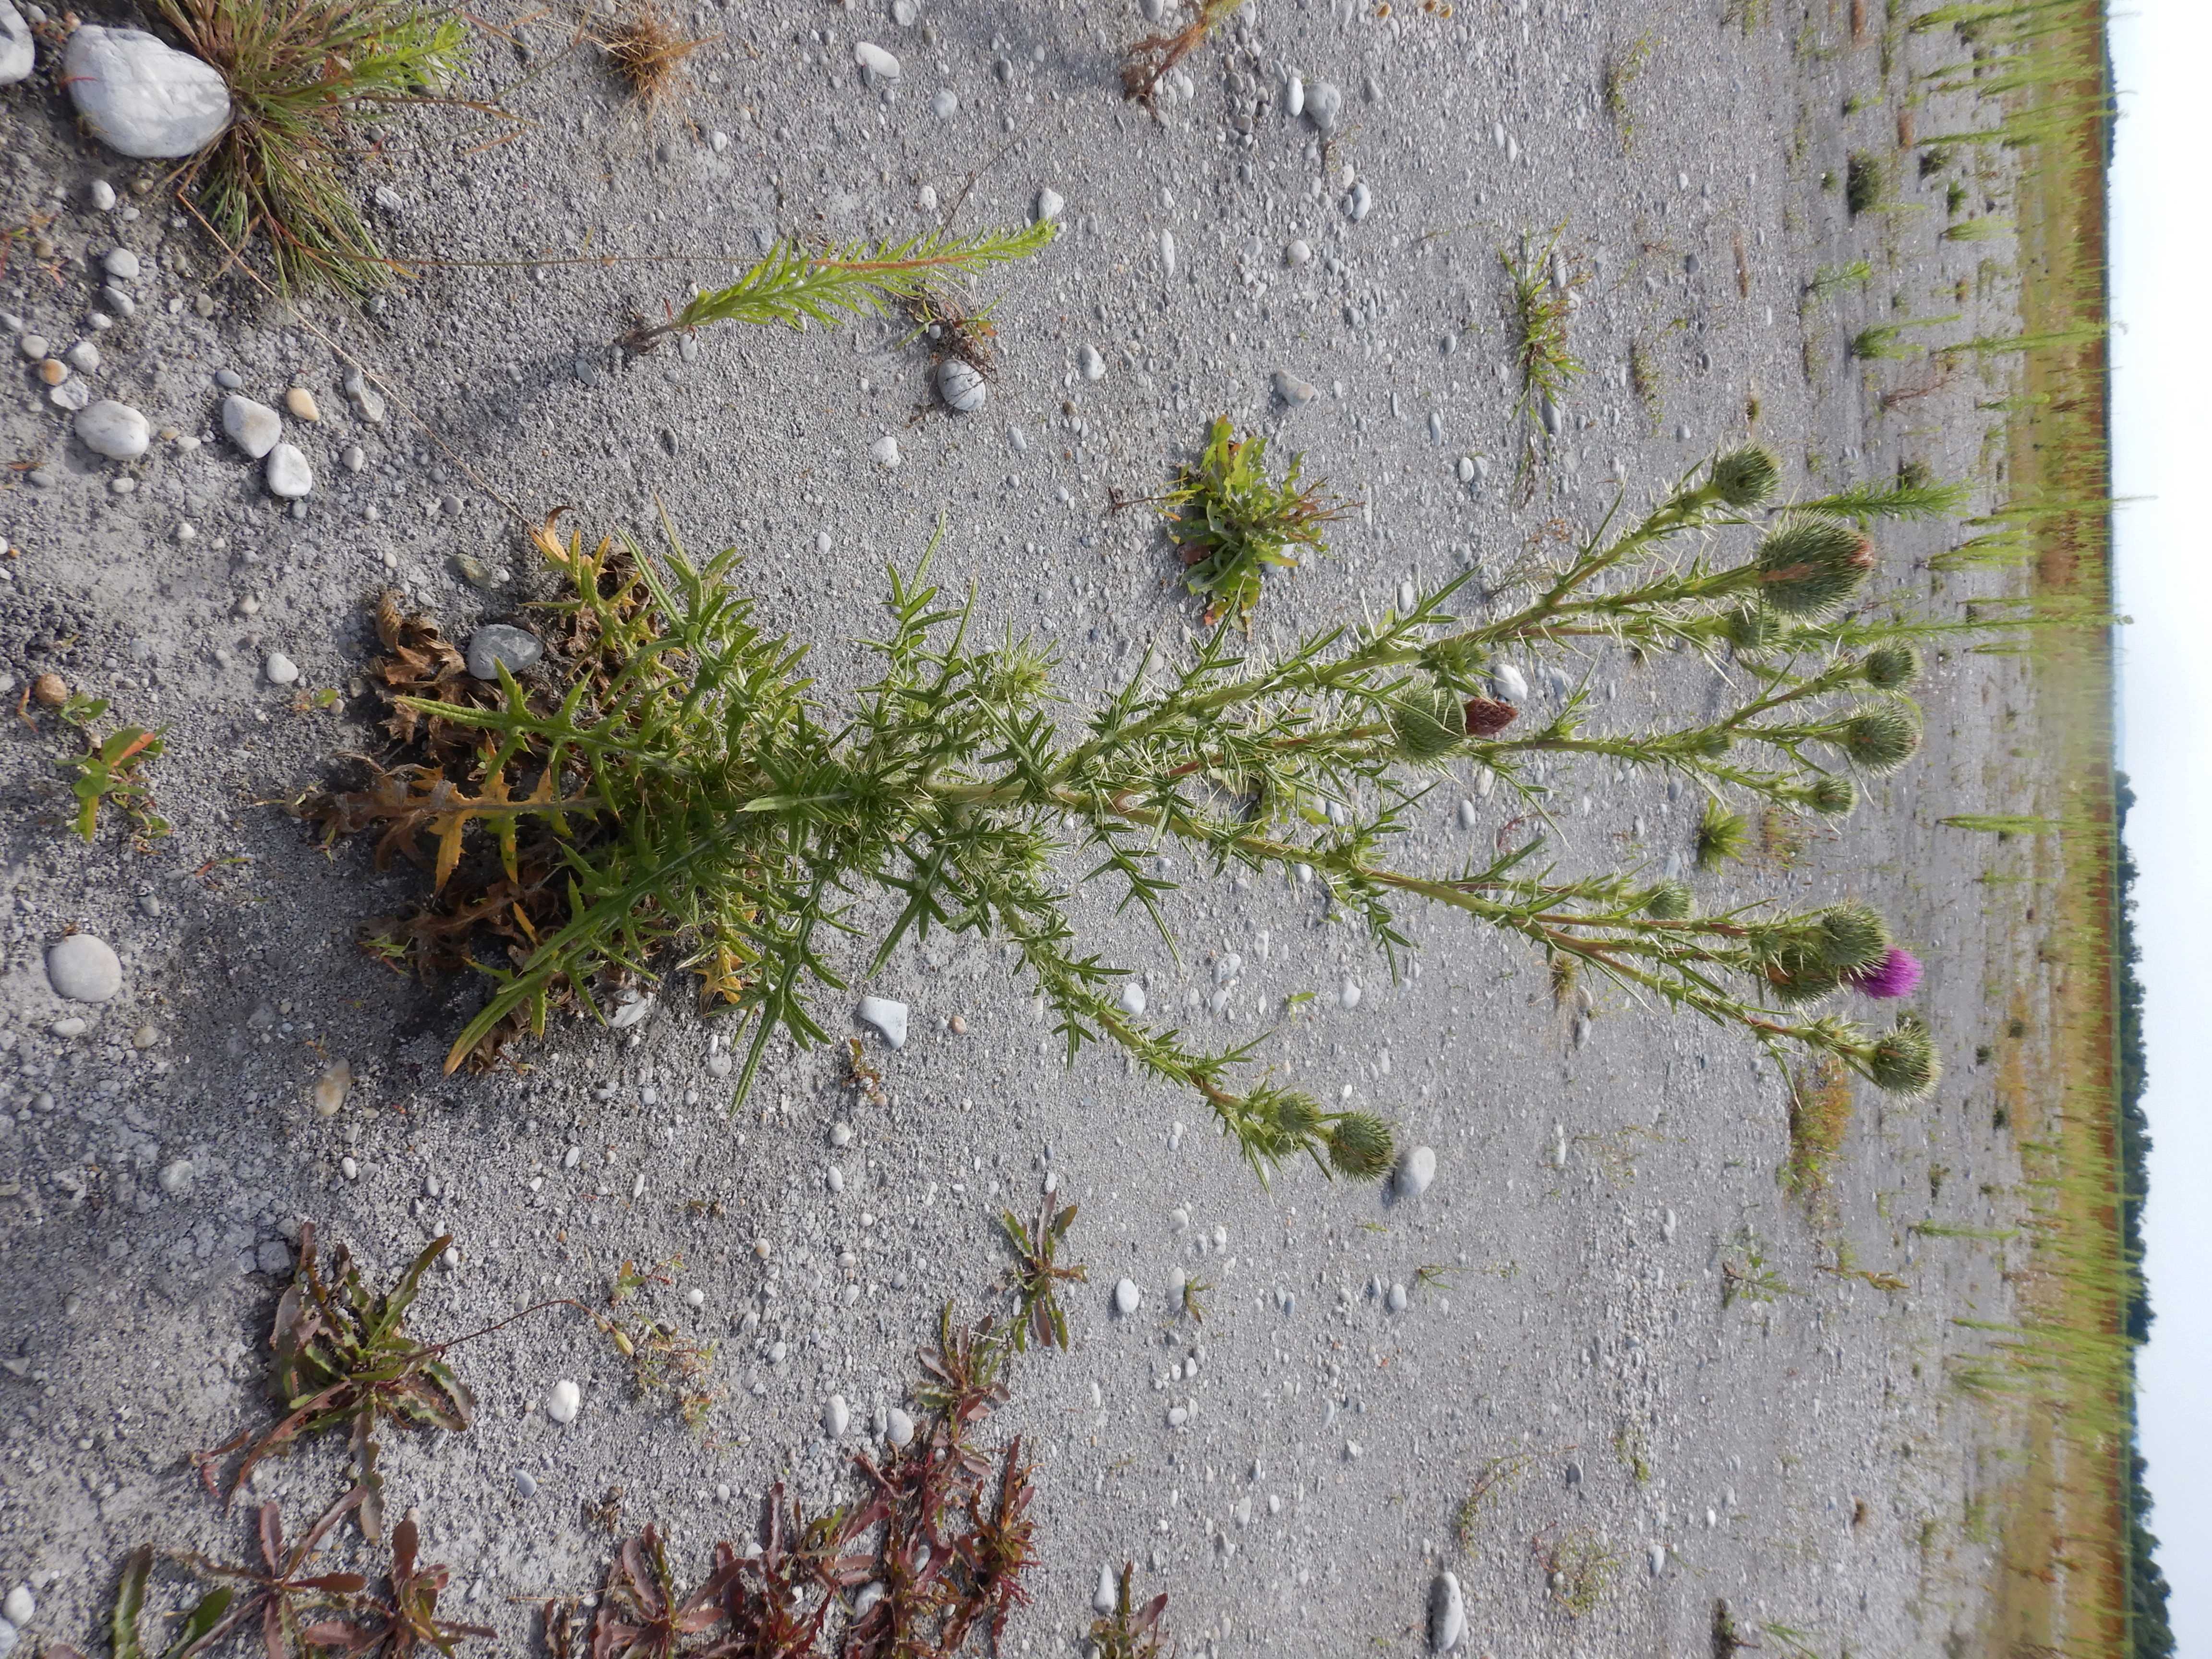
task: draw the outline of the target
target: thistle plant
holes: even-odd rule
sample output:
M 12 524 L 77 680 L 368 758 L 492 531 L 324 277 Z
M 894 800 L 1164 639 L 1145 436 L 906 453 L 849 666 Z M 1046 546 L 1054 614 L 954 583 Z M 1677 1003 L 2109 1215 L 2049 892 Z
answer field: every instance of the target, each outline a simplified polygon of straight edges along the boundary
M 794 240 L 780 241 L 733 284 L 695 295 L 658 325 L 638 320 L 618 343 L 633 356 L 651 351 L 667 336 L 726 321 L 804 328 L 809 322 L 828 325 L 854 317 L 880 313 L 891 304 L 915 299 L 951 276 L 967 276 L 1030 256 L 1050 245 L 1057 231 L 1052 222 L 1040 221 L 1023 229 L 997 229 L 956 235 L 940 228 L 899 242 L 853 243 L 811 252 Z
M 1213 626 L 1226 617 L 1246 628 L 1260 599 L 1267 568 L 1296 568 L 1299 550 L 1326 552 L 1322 526 L 1343 516 L 1353 504 L 1327 497 L 1322 484 L 1302 484 L 1303 456 L 1294 454 L 1282 480 L 1274 481 L 1266 472 L 1267 438 L 1255 433 L 1237 439 L 1229 421 L 1222 416 L 1212 422 L 1204 450 L 1161 495 L 1144 499 L 1112 494 L 1111 510 L 1150 504 L 1159 509 L 1188 574 L 1187 586 L 1206 600 L 1206 625 Z
M 350 295 L 382 287 L 392 270 L 340 173 L 355 125 L 392 106 L 429 100 L 457 70 L 465 52 L 465 30 L 459 15 L 401 0 L 159 0 L 159 10 L 190 49 L 220 71 L 233 98 L 234 116 L 220 135 L 183 165 L 181 181 L 211 232 L 233 249 L 242 249 L 258 236 L 265 241 L 280 288 L 319 282 Z
M 1391 1167 L 1391 1132 L 1370 1114 L 1334 1110 L 1250 1065 L 1255 1042 L 1206 1049 L 1123 1006 L 1121 969 L 1082 944 L 1066 908 L 1074 880 L 1103 884 L 1171 941 L 1157 853 L 1178 843 L 1214 871 L 1315 883 L 1397 970 L 1411 943 L 1396 910 L 1412 902 L 1518 938 L 1553 968 L 1736 1028 L 1771 1049 L 1826 1054 L 1889 1091 L 1924 1093 L 1937 1074 L 1933 1040 L 1910 1014 L 1880 1033 L 1814 1009 L 1893 948 L 1882 919 L 1859 903 L 1699 910 L 1680 885 L 1620 871 L 1573 876 L 1536 863 L 1539 839 L 1480 864 L 1417 872 L 1390 861 L 1420 799 L 1453 766 L 1486 766 L 1540 822 L 1547 786 L 1532 769 L 1577 760 L 1684 778 L 1711 796 L 1839 817 L 1856 802 L 1853 775 L 1891 770 L 1915 751 L 1919 716 L 1903 692 L 1917 659 L 1893 649 L 1921 626 L 1854 611 L 1877 560 L 1850 522 L 1802 508 L 1766 515 L 1778 463 L 1756 447 L 1719 456 L 1625 531 L 1607 520 L 1561 559 L 1508 574 L 1477 614 L 1455 614 L 1464 576 L 1370 623 L 1332 626 L 1267 659 L 1224 622 L 1176 669 L 1149 654 L 1103 704 L 1068 722 L 1044 651 L 1024 639 L 991 647 L 926 574 L 890 569 L 887 625 L 870 641 L 876 677 L 833 715 L 803 673 L 805 648 L 763 631 L 731 581 L 736 550 L 695 562 L 669 525 L 665 555 L 540 527 L 536 544 L 570 589 L 551 609 L 550 656 L 528 686 L 502 669 L 495 706 L 398 696 L 422 735 L 414 759 L 294 806 L 331 836 L 374 832 L 386 854 L 436 837 L 433 895 L 413 915 L 372 923 L 365 940 L 382 957 L 431 969 L 465 963 L 491 990 L 452 1045 L 447 1066 L 486 1062 L 565 1010 L 605 1019 L 619 992 L 688 970 L 705 1011 L 736 1024 L 742 1103 L 780 1031 L 804 1049 L 829 1039 L 817 999 L 848 987 L 832 944 L 858 931 L 855 904 L 879 894 L 898 902 L 865 971 L 934 931 L 1002 940 L 1054 1016 L 1066 1061 L 1105 1042 L 1155 1078 L 1199 1094 L 1261 1179 L 1303 1153 L 1325 1170 L 1372 1181 Z M 1745 667 L 1723 713 L 1649 731 L 1604 729 L 1576 692 L 1542 720 L 1491 696 L 1494 667 L 1611 647 Z M 431 733 L 477 738 L 466 759 L 434 760 Z

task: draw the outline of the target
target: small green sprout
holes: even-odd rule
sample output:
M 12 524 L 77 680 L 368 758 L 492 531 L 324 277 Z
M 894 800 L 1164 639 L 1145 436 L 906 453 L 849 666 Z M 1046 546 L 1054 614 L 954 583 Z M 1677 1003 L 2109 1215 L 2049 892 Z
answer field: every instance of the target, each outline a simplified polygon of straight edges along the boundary
M 1043 1199 L 1035 1230 L 1024 1225 L 1010 1210 L 1001 1211 L 1000 1225 L 1018 1259 L 1005 1278 L 1021 1304 L 1011 1328 L 1016 1351 L 1025 1352 L 1032 1335 L 1040 1346 L 1068 1349 L 1070 1343 L 1065 1315 L 1056 1294 L 1060 1283 L 1087 1280 L 1087 1268 L 1080 1264 L 1065 1267 L 1055 1263 L 1054 1254 L 1077 1215 L 1078 1206 L 1073 1204 L 1057 1209 L 1049 1193 Z

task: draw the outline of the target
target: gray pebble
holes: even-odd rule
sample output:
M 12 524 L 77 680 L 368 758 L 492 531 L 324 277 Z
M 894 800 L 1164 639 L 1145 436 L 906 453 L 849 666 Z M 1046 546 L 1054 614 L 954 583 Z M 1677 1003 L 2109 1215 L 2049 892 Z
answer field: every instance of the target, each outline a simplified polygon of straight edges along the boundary
M 1440 1654 L 1449 1652 L 1459 1644 L 1466 1627 L 1464 1595 L 1455 1575 L 1446 1571 L 1439 1574 L 1431 1584 L 1428 1607 L 1427 1634 L 1431 1653 Z
M 134 314 L 137 307 L 135 301 L 131 295 L 117 284 L 111 283 L 103 287 L 99 296 L 101 303 L 108 312 L 119 318 L 127 319 Z
M 101 357 L 96 347 L 88 340 L 79 340 L 72 344 L 63 355 L 63 360 L 72 368 L 82 374 L 93 374 L 101 366 Z
M 1086 380 L 1096 381 L 1103 378 L 1107 371 L 1107 365 L 1103 356 L 1093 346 L 1086 343 L 1079 347 L 1078 354 L 1078 364 L 1083 376 Z
M 987 400 L 989 389 L 982 374 L 972 364 L 959 356 L 948 356 L 939 364 L 936 377 L 939 392 L 948 406 L 958 412 L 970 412 L 981 407 Z
M 141 264 L 136 253 L 129 248 L 118 246 L 109 251 L 101 259 L 102 268 L 107 276 L 121 281 L 135 280 L 141 273 Z
M 227 368 L 216 370 L 213 377 L 218 386 L 229 391 L 236 391 L 243 386 L 243 380 L 235 371 Z
M 272 1278 L 280 1278 L 290 1274 L 293 1266 L 291 1252 L 283 1241 L 270 1240 L 259 1244 L 256 1252 L 256 1264 L 258 1271 Z
M 1340 124 L 1345 94 L 1333 82 L 1316 82 L 1306 92 L 1304 109 L 1307 118 L 1323 137 L 1333 135 Z
M 1313 401 L 1319 394 L 1317 386 L 1285 370 L 1278 370 L 1273 377 L 1275 393 L 1287 404 L 1294 407 L 1302 406 Z
M 194 1184 L 195 1174 L 194 1167 L 189 1160 L 179 1158 L 163 1166 L 158 1173 L 157 1181 L 161 1190 L 171 1197 L 188 1196 Z
M 950 119 L 957 112 L 960 106 L 958 95 L 950 88 L 941 88 L 933 95 L 931 106 L 933 113 L 940 119 Z
M 490 682 L 498 678 L 498 665 L 504 664 L 511 672 L 519 673 L 536 664 L 544 655 L 544 643 L 528 630 L 508 623 L 491 623 L 477 629 L 470 638 L 465 651 L 466 665 L 472 677 Z
M 1364 180 L 1356 182 L 1346 199 L 1345 212 L 1355 223 L 1364 220 L 1371 210 L 1373 204 L 1372 195 Z
M 515 1474 L 515 1486 L 518 1495 L 526 1500 L 534 1498 L 538 1489 L 539 1482 L 528 1470 L 516 1470 Z

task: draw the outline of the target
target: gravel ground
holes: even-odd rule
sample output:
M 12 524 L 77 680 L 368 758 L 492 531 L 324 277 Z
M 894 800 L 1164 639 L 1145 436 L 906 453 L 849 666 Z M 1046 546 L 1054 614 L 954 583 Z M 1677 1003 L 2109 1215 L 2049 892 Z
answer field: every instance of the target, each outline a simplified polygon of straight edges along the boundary
M 1712 896 L 1868 896 L 1925 957 L 1950 1079 L 1910 1108 L 1864 1098 L 1829 1215 L 1779 1189 L 1783 1081 L 1735 1036 L 1604 998 L 1555 1007 L 1540 963 L 1500 941 L 1413 917 L 1419 964 L 1395 984 L 1306 892 L 1196 876 L 1176 911 L 1180 961 L 1085 897 L 1108 957 L 1206 1035 L 1257 1034 L 1318 992 L 1267 1051 L 1317 1092 L 1348 1096 L 1436 1151 L 1419 1197 L 1327 1182 L 1308 1169 L 1267 1191 L 1205 1130 L 1206 1113 L 1095 1053 L 1063 1068 L 1048 1030 L 994 949 L 933 939 L 855 989 L 905 1000 L 914 1034 L 902 1052 L 865 1034 L 889 1105 L 857 1097 L 838 1056 L 779 1044 L 746 1108 L 728 1112 L 715 1034 L 673 990 L 628 1030 L 566 1025 L 517 1074 L 444 1078 L 439 1062 L 477 993 L 411 985 L 364 958 L 353 927 L 414 889 L 361 849 L 331 860 L 270 805 L 376 742 L 356 678 L 373 647 L 368 605 L 401 586 L 459 638 L 550 586 L 494 493 L 593 526 L 650 524 L 664 501 L 691 541 L 747 551 L 742 578 L 770 623 L 818 644 L 830 694 L 853 684 L 886 561 L 911 561 L 942 514 L 938 575 L 1060 652 L 1079 708 L 1147 645 L 1188 649 L 1192 607 L 1152 526 L 1105 514 L 1108 489 L 1149 489 L 1221 411 L 1305 451 L 1312 471 L 1367 504 L 1316 562 L 1272 583 L 1259 620 L 1272 640 L 1391 604 L 1399 583 L 1497 567 L 1547 524 L 1632 500 L 1757 428 L 1810 492 L 1895 469 L 1986 477 L 1982 387 L 1960 385 L 1881 415 L 1842 343 L 1904 294 L 1915 314 L 1962 308 L 2001 331 L 2009 245 L 1937 241 L 1936 211 L 1848 220 L 1845 152 L 1894 147 L 1894 111 L 1844 8 L 1781 0 L 1743 30 L 1705 3 L 1462 0 L 1455 13 L 1254 0 L 1152 119 L 1113 91 L 1134 10 L 925 2 L 908 25 L 872 9 L 708 7 L 685 96 L 647 119 L 556 19 L 483 38 L 469 88 L 521 118 L 396 118 L 363 190 L 394 250 L 447 264 L 362 313 L 264 301 L 171 213 L 159 163 L 128 163 L 79 136 L 41 73 L 2 94 L 4 310 L 57 349 L 96 339 L 98 392 L 143 410 L 159 434 L 143 459 L 104 461 L 26 370 L 1 400 L 0 660 L 170 724 L 160 793 L 177 832 L 153 854 L 67 838 L 46 725 L 0 738 L 0 1584 L 33 1591 L 33 1635 L 91 1645 L 125 1551 L 143 1540 L 243 1551 L 183 1462 L 265 1414 L 266 1330 L 302 1219 L 390 1272 L 441 1230 L 459 1241 L 416 1315 L 448 1335 L 572 1292 L 596 1301 L 624 1260 L 682 1261 L 647 1310 L 715 1342 L 720 1392 L 705 1437 L 633 1394 L 620 1358 L 572 1313 L 540 1315 L 455 1351 L 482 1405 L 465 1436 L 399 1433 L 386 1447 L 394 1504 L 417 1508 L 461 1613 L 526 1651 L 534 1601 L 594 1588 L 613 1536 L 587 1513 L 613 1486 L 625 1530 L 654 1519 L 689 1576 L 780 1478 L 811 1504 L 852 1493 L 843 1461 L 907 1395 L 948 1298 L 974 1309 L 1005 1260 L 994 1218 L 1049 1175 L 1080 1209 L 1070 1355 L 1030 1353 L 996 1423 L 1039 1462 L 1035 1601 L 1009 1635 L 1016 1653 L 1073 1651 L 1104 1563 L 1135 1561 L 1187 1653 L 1413 1651 L 1432 1577 L 1465 1583 L 1469 1652 L 1701 1650 L 1716 1599 L 1856 1651 L 1930 1652 L 1974 1625 L 1986 1535 L 1974 1523 L 1990 1444 L 1944 1383 L 1953 1316 L 2002 1315 L 1988 1252 L 1904 1224 L 2002 1220 L 2015 1165 L 1975 1046 L 2002 1042 L 2001 1006 L 2040 994 L 2033 939 L 1972 882 L 1987 849 L 1934 825 L 1955 811 L 2002 810 L 2033 715 L 2019 659 L 1954 654 L 1935 666 L 1928 745 L 1787 866 L 1701 881 Z M 1002 373 L 964 416 L 933 405 L 923 350 L 888 321 L 842 331 L 733 329 L 624 367 L 604 343 L 721 266 L 514 265 L 588 250 L 738 252 L 776 234 L 905 235 L 978 170 L 960 222 L 1020 222 L 1042 188 L 1066 201 L 1051 250 L 988 283 Z M 1586 374 L 1520 500 L 1498 250 L 1565 225 L 1559 246 L 1590 278 L 1572 320 Z M 1694 815 L 1646 781 L 1593 774 L 1566 793 L 1562 857 L 1659 864 L 1687 848 Z M 222 434 L 218 370 L 271 406 L 312 392 L 319 419 L 286 418 L 313 492 L 295 508 Z M 1619 1570 L 1578 1620 L 1548 1595 L 1543 1542 L 1587 1534 Z M 1488 847 L 1503 804 L 1434 797 L 1413 855 L 1438 864 Z M 49 987 L 46 948 L 70 929 L 108 941 L 122 988 L 98 1005 Z M 1680 704 L 1708 688 L 1606 659 L 1593 666 L 1603 719 Z M 305 1516 L 340 1489 L 334 1440 L 269 1465 L 256 1492 Z M 438 437 L 359 409 L 331 340 L 372 365 Z M 1720 1264 L 1754 1247 L 1798 1294 L 1723 1310 Z M 1887 580 L 1922 589 L 1945 526 L 1885 532 Z M 1647 36 L 1631 148 L 1605 108 L 1603 70 Z M 135 313 L 91 332 L 102 255 L 137 254 Z M 1281 107 L 1285 68 L 1344 94 L 1335 138 Z M 1800 318 L 1814 268 L 1864 254 L 1872 289 Z M 1492 1460 L 1523 1455 L 1464 1547 L 1455 1517 Z M 1832 1276 L 1832 1240 L 1905 1276 L 1902 1295 Z M 1166 1315 L 1176 1271 L 1213 1284 L 1202 1327 Z M 860 83 L 852 43 L 899 55 L 896 95 Z M 1640 340 L 1662 376 L 1650 409 L 1627 384 Z M 1900 46 L 1887 85 L 1937 60 L 1942 42 Z M 455 574 L 457 555 L 512 574 L 489 594 Z M 316 1080 L 335 1060 L 354 1084 L 321 1115 Z M 543 1404 L 562 1378 L 582 1407 L 564 1427 Z M 1272 392 L 1279 370 L 1321 394 L 1302 408 Z M 851 1402 L 842 1443 L 823 1433 L 830 1395 Z

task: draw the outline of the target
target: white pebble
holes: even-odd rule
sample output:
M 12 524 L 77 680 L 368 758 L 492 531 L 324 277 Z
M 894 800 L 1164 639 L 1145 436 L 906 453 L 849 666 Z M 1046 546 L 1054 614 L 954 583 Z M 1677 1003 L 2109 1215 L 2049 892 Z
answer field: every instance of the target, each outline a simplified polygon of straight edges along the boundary
M 950 119 L 957 112 L 960 106 L 958 95 L 950 88 L 941 88 L 932 98 L 932 111 L 939 119 Z
M 1425 1192 L 1433 1181 L 1437 1168 L 1437 1156 L 1433 1149 L 1425 1145 L 1417 1145 L 1407 1152 L 1397 1173 L 1396 1188 L 1401 1195 L 1418 1197 Z
M 1141 1291 L 1131 1279 L 1124 1277 L 1116 1285 L 1114 1293 L 1114 1302 L 1116 1311 L 1123 1316 L 1129 1316 L 1136 1313 L 1141 1305 Z
M 1339 997 L 1340 1006 L 1346 1010 L 1355 1009 L 1359 1004 L 1363 996 L 1362 988 L 1355 980 L 1346 977 L 1340 985 Z
M 300 671 L 293 660 L 281 652 L 271 652 L 265 657 L 263 672 L 270 684 L 282 686 L 292 684 L 300 678 Z
M 1060 193 L 1048 187 L 1041 188 L 1036 199 L 1035 216 L 1037 221 L 1049 222 L 1057 221 L 1066 206 L 1065 199 Z
M 555 1384 L 545 1401 L 544 1408 L 548 1417 L 556 1423 L 565 1425 L 573 1423 L 580 1410 L 581 1397 L 579 1385 L 574 1380 L 562 1379 Z
M 225 433 L 239 448 L 251 459 L 259 459 L 266 457 L 282 439 L 282 421 L 276 411 L 266 405 L 234 392 L 225 398 L 222 409 L 222 422 Z
M 855 62 L 869 78 L 887 82 L 896 82 L 902 76 L 902 66 L 897 56 L 871 42 L 860 41 L 854 44 L 854 52 Z
M 185 1196 L 191 1191 L 195 1172 L 193 1164 L 187 1159 L 177 1159 L 162 1167 L 158 1173 L 157 1181 L 162 1191 L 172 1196 Z
M 915 1424 L 911 1415 L 902 1408 L 895 1407 L 890 1408 L 886 1416 L 886 1437 L 895 1447 L 904 1447 L 910 1443 L 915 1433 Z
M 829 1397 L 823 1416 L 823 1426 L 831 1439 L 843 1438 L 850 1425 L 851 1414 L 848 1402 L 841 1394 L 833 1394 Z
M 73 428 L 79 441 L 94 452 L 109 459 L 128 460 L 145 453 L 150 441 L 150 427 L 145 416 L 135 409 L 112 399 L 101 399 L 90 404 L 76 414 Z
M 864 995 L 860 1001 L 855 1016 L 860 1021 L 878 1030 L 894 1050 L 902 1049 L 907 1038 L 908 1008 L 903 1002 Z
M 971 363 L 963 357 L 949 356 L 939 364 L 936 377 L 939 391 L 946 404 L 957 412 L 971 412 L 981 407 L 988 399 L 988 389 L 984 375 Z
M 1123 1012 L 1133 1018 L 1140 1017 L 1146 1012 L 1147 1000 L 1144 988 L 1134 979 L 1126 979 L 1117 996 L 1117 1004 Z
M 1092 1601 L 1093 1609 L 1102 1615 L 1109 1615 L 1114 1613 L 1118 1603 L 1118 1589 L 1116 1577 L 1110 1565 L 1102 1565 Z
M 270 451 L 265 462 L 265 481 L 270 492 L 279 498 L 291 500 L 305 497 L 313 490 L 313 475 L 303 453 L 290 443 L 278 443 Z
M 870 458 L 886 469 L 896 469 L 901 463 L 900 447 L 895 436 L 886 434 L 872 442 L 869 450 Z
M 117 205 L 117 195 L 111 183 L 105 179 L 94 179 L 88 188 L 88 196 L 92 206 L 97 210 L 104 212 L 112 210 Z
M 1170 277 L 1174 276 L 1176 266 L 1176 240 L 1171 231 L 1164 230 L 1160 236 L 1160 258 L 1164 273 Z
M 834 1194 L 842 1194 L 845 1183 L 842 1170 L 838 1166 L 831 1165 L 827 1168 L 825 1180 L 829 1188 Z
M 64 938 L 48 949 L 45 957 L 48 981 L 54 994 L 66 1000 L 96 1003 L 108 1000 L 120 992 L 123 969 L 116 953 L 105 941 L 88 933 L 75 933 Z
M 1103 378 L 1107 372 L 1107 364 L 1098 351 L 1088 343 L 1079 348 L 1078 357 L 1079 368 L 1085 379 L 1094 382 Z
M 1466 1627 L 1465 1603 L 1462 1589 L 1455 1574 L 1445 1571 L 1433 1581 L 1430 1593 L 1428 1613 L 1428 1638 L 1431 1653 L 1447 1654 L 1459 1644 Z
M 1391 1313 L 1403 1312 L 1407 1305 L 1408 1298 L 1407 1291 L 1403 1284 L 1393 1284 L 1387 1293 L 1386 1304 Z

